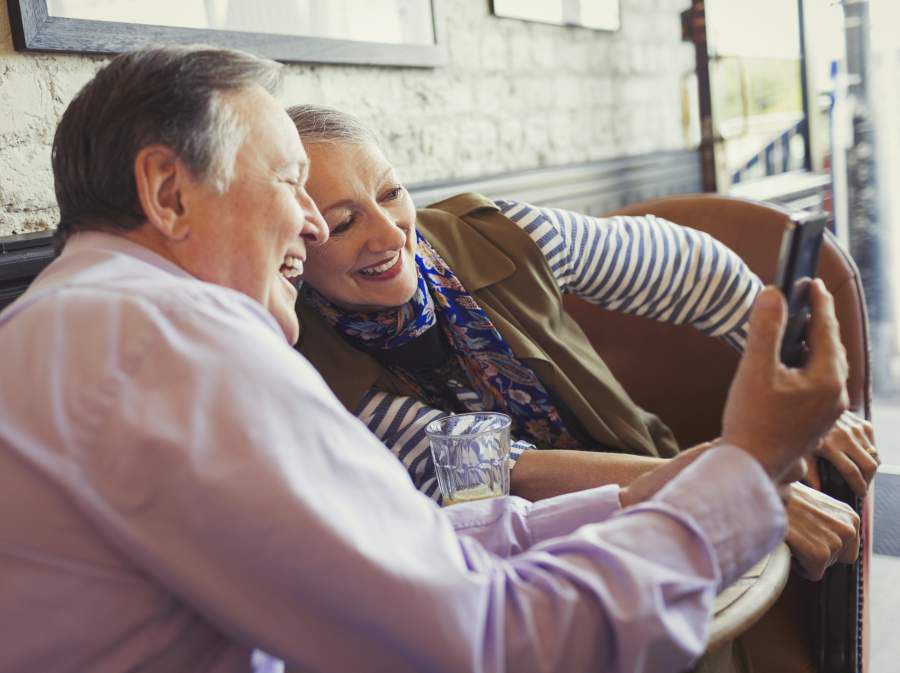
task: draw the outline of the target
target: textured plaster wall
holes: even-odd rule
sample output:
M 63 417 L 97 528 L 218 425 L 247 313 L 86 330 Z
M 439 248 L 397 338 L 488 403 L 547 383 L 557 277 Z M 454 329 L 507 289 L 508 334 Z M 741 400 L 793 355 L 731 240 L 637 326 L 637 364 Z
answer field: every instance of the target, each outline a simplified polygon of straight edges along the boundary
M 353 111 L 375 125 L 388 141 L 391 157 L 408 183 L 481 176 L 505 171 L 557 165 L 684 147 L 680 85 L 682 75 L 693 69 L 693 50 L 680 39 L 679 12 L 689 4 L 686 0 L 622 0 L 622 30 L 610 33 L 493 18 L 487 0 L 443 0 L 443 17 L 450 62 L 445 68 L 424 69 L 319 65 L 288 65 L 283 102 L 320 102 Z M 39 56 L 14 52 L 6 2 L 0 2 L 0 235 L 52 228 L 57 218 L 49 162 L 53 130 L 68 101 L 106 59 L 71 55 Z

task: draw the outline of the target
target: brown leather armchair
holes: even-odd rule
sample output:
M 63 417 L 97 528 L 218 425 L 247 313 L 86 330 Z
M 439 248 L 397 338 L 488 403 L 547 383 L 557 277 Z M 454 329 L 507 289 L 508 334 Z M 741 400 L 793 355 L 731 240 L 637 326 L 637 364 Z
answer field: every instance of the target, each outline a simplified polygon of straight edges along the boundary
M 662 417 L 684 447 L 718 436 L 726 394 L 739 357 L 732 349 L 691 329 L 605 311 L 572 296 L 566 296 L 566 308 L 580 324 L 593 345 L 638 404 Z M 788 212 L 770 205 L 717 195 L 688 195 L 655 199 L 615 211 L 612 215 L 651 214 L 706 232 L 735 250 L 764 282 L 772 282 L 781 238 L 788 221 Z M 766 673 L 815 673 L 819 641 L 817 585 L 793 577 L 777 605 L 745 637 L 753 658 L 754 670 Z M 852 259 L 838 246 L 833 236 L 827 235 L 817 272 L 833 295 L 850 369 L 848 388 L 853 411 L 870 418 L 870 377 L 866 312 L 858 271 Z M 870 545 L 869 516 L 864 516 L 862 567 L 866 570 Z M 871 511 L 871 495 L 867 504 Z

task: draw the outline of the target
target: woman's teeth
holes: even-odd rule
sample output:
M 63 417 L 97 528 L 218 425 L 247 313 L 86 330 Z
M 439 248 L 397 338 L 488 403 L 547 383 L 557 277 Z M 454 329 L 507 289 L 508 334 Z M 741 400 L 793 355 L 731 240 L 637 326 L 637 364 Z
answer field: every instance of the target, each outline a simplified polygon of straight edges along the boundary
M 400 259 L 400 254 L 397 254 L 394 258 L 378 266 L 361 269 L 358 271 L 365 275 L 377 275 L 385 272 L 393 267 Z
M 303 260 L 297 257 L 291 256 L 287 256 L 279 270 L 283 276 L 289 279 L 300 277 L 303 272 Z

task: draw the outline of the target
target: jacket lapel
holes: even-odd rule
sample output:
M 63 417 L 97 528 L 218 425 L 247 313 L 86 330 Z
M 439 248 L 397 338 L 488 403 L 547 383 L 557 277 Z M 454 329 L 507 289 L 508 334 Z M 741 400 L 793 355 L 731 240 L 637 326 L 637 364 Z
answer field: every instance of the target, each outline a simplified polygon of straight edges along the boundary
M 489 239 L 476 229 L 460 222 L 460 218 L 467 216 L 477 216 L 477 211 L 500 211 L 493 203 L 480 195 L 470 194 L 463 198 L 455 197 L 448 202 L 442 202 L 418 211 L 417 227 L 442 258 L 454 260 L 452 269 L 468 292 L 477 298 L 492 294 L 491 287 L 513 276 L 517 269 L 515 262 Z M 510 312 L 494 308 L 503 306 L 503 302 L 479 301 L 480 305 L 517 357 L 523 360 L 536 360 L 549 366 L 551 361 L 548 355 L 522 330 L 516 317 Z
M 467 291 L 473 293 L 506 279 L 516 272 L 516 266 L 512 259 L 476 230 L 460 225 L 459 217 L 483 208 L 499 211 L 494 204 L 482 198 L 477 201 L 473 199 L 469 209 L 459 214 L 436 209 L 443 204 L 437 204 L 418 211 L 417 226 L 442 258 L 454 260 L 453 271 L 462 281 Z

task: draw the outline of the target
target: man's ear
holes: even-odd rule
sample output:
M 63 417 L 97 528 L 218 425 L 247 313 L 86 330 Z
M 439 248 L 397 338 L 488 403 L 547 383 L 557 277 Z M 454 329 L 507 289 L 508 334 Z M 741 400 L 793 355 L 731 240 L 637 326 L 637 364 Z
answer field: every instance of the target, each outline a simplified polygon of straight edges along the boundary
M 135 158 L 134 171 L 137 194 L 148 223 L 167 239 L 179 241 L 185 239 L 190 233 L 185 220 L 182 193 L 191 181 L 190 171 L 171 148 L 163 145 L 150 145 L 141 149 Z

